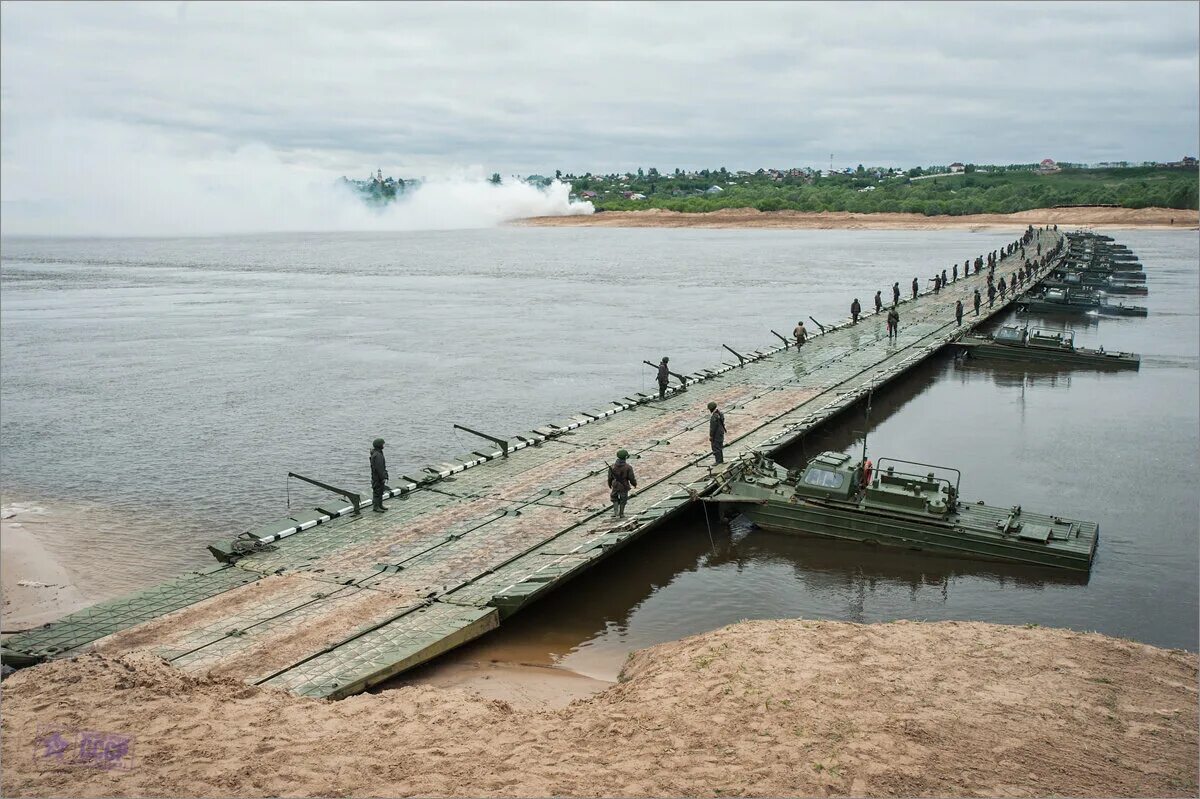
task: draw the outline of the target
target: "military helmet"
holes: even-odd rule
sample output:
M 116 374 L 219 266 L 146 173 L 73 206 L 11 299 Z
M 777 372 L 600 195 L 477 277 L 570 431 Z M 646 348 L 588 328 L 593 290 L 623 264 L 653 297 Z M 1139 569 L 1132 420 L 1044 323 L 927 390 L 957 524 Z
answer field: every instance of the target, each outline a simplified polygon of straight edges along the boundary
M 663 356 L 662 358 L 662 362 L 664 363 L 669 362 L 669 358 L 667 356 Z
M 624 460 L 628 458 L 628 453 L 626 449 L 621 449 L 616 452 L 616 457 L 621 460 Z
M 710 411 L 714 410 L 717 408 L 717 404 L 714 402 L 709 402 L 707 406 Z
M 379 449 L 383 448 L 385 442 L 383 438 L 378 438 L 373 441 L 373 448 Z

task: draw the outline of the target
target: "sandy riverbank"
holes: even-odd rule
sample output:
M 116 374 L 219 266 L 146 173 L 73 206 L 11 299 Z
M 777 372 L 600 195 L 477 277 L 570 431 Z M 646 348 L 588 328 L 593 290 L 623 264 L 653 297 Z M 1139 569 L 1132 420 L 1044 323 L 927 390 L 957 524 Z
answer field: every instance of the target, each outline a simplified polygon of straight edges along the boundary
M 111 660 L 94 654 L 21 671 L 3 683 L 3 792 L 7 796 L 369 796 L 478 796 L 971 795 L 1194 796 L 1197 790 L 1197 656 L 1071 631 L 950 622 L 862 625 L 797 620 L 749 622 L 635 653 L 616 686 L 560 709 L 526 710 L 460 690 L 415 686 L 333 702 L 302 699 L 229 680 L 188 676 L 144 655 Z M 71 729 L 134 737 L 121 768 L 107 771 L 69 761 L 78 754 Z M 49 741 L 71 744 L 61 761 L 44 755 Z
M 763 228 L 774 229 L 877 229 L 881 230 L 992 229 L 1011 229 L 1052 224 L 1068 227 L 1088 227 L 1096 230 L 1131 228 L 1194 229 L 1200 228 L 1200 216 L 1197 212 L 1158 208 L 1136 209 L 1096 207 L 1038 209 L 1010 214 L 990 214 L 928 217 L 920 214 L 894 213 L 863 214 L 844 212 L 759 211 L 752 208 L 727 209 L 706 213 L 685 213 L 656 209 L 637 211 L 611 211 L 589 215 L 540 217 L 518 220 L 512 223 L 519 226 L 564 227 L 592 226 L 605 227 Z
M 49 522 L 45 509 L 37 505 L 11 503 L 0 507 L 0 591 L 3 601 L 0 617 L 0 630 L 6 633 L 26 629 L 43 624 L 80 609 L 93 602 L 80 591 L 68 569 L 53 556 L 39 537 L 39 531 Z

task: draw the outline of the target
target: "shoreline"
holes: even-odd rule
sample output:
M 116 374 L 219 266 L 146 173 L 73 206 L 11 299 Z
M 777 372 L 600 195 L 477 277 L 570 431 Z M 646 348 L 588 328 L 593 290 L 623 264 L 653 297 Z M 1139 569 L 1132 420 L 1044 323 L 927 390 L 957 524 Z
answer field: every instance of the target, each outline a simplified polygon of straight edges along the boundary
M 0 613 L 0 632 L 6 634 L 37 627 L 84 608 L 96 601 L 79 590 L 68 568 L 55 556 L 37 536 L 37 528 L 46 524 L 45 509 L 35 505 L 12 503 L 0 507 L 0 591 L 3 597 L 3 609 Z
M 531 708 L 453 687 L 407 686 L 335 701 L 309 699 L 227 678 L 182 672 L 145 653 L 112 658 L 90 653 L 21 670 L 4 681 L 2 792 L 7 796 L 409 796 L 920 796 L 1195 796 L 1197 785 L 1197 655 L 1091 633 L 968 622 L 899 622 L 868 624 L 803 620 L 747 621 L 636 652 L 616 683 L 564 707 Z M 74 757 L 83 729 L 120 743 L 110 769 Z M 44 754 L 49 742 L 68 749 L 63 759 Z
M 957 229 L 982 230 L 1009 229 L 1016 227 L 1051 225 L 1086 227 L 1097 230 L 1139 229 L 1200 230 L 1200 215 L 1197 211 L 1157 208 L 1134 209 L 1099 207 L 1072 207 L 1037 209 L 1007 214 L 988 214 L 928 217 L 920 214 L 887 212 L 879 213 L 776 211 L 763 212 L 753 208 L 724 209 L 705 213 L 690 213 L 656 209 L 629 211 L 608 211 L 587 215 L 531 217 L 512 221 L 508 225 L 520 227 L 627 227 L 725 229 L 748 228 L 765 229 L 926 230 Z

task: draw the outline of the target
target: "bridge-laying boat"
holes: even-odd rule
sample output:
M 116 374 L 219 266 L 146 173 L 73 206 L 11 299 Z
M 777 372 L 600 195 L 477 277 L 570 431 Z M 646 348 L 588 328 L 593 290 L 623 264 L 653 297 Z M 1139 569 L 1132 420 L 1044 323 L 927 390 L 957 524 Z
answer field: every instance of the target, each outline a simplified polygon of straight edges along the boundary
M 873 470 L 869 462 L 838 452 L 825 452 L 809 461 L 803 469 L 789 470 L 760 453 L 751 453 L 729 466 L 720 479 L 721 491 L 705 500 L 724 504 L 742 513 L 762 529 L 907 548 L 956 556 L 1031 564 L 1090 572 L 1098 540 L 1099 524 L 1028 511 L 1018 505 L 1007 509 L 959 499 L 960 473 L 956 469 L 883 458 Z
M 1080 289 L 1060 288 L 1049 288 L 1040 293 L 1029 294 L 1019 299 L 1016 304 L 1017 313 L 1036 313 L 1091 314 L 1114 316 L 1148 316 L 1148 310 L 1143 306 L 1136 306 L 1110 302 L 1093 292 Z
M 958 345 L 969 357 L 988 358 L 1041 362 L 1084 367 L 1139 369 L 1141 357 L 1135 353 L 1075 347 L 1073 330 L 1049 330 L 1038 328 L 1031 330 L 1026 326 L 1005 325 L 994 333 L 966 336 L 958 341 Z

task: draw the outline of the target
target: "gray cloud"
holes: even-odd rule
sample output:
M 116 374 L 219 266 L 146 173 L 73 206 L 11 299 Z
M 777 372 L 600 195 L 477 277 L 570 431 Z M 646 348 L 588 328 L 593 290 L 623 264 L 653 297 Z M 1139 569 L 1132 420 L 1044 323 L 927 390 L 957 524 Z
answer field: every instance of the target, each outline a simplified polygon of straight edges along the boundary
M 46 166 L 83 157 L 57 152 L 52 128 L 119 125 L 155 138 L 182 163 L 261 144 L 284 162 L 342 174 L 383 166 L 385 171 L 420 174 L 472 163 L 502 173 L 722 166 L 826 165 L 831 151 L 837 164 L 925 164 L 951 161 L 1028 162 L 1048 156 L 1071 161 L 1164 159 L 1194 153 L 1199 135 L 1200 15 L 1193 3 L 611 3 L 197 3 L 191 4 L 5 3 L 0 12 L 0 102 L 5 199 L 34 197 Z M 88 159 L 131 159 L 136 153 L 87 152 Z

